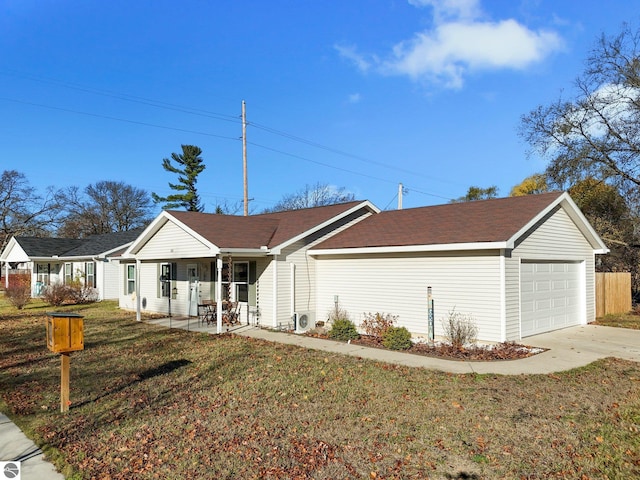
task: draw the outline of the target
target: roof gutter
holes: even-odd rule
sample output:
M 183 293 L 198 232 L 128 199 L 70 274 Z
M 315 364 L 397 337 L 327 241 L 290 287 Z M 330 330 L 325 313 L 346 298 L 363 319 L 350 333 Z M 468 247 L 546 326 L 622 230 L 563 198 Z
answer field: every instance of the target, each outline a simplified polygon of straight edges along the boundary
M 488 250 L 505 249 L 510 248 L 507 242 L 479 242 L 469 243 L 447 244 L 419 245 L 397 246 L 363 247 L 334 249 L 321 249 L 309 250 L 308 254 L 313 256 L 332 255 L 359 254 L 398 253 L 433 252 L 456 251 L 483 250 Z

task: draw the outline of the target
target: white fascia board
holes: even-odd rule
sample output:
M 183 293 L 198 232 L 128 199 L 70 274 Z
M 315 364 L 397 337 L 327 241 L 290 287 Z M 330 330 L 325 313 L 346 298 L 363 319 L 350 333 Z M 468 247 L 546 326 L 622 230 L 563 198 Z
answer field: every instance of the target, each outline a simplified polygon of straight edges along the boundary
M 375 214 L 380 213 L 380 209 L 367 200 L 360 203 L 348 210 L 338 215 L 333 217 L 322 223 L 317 225 L 310 229 L 272 248 L 272 253 L 279 254 L 281 253 L 282 249 L 300 240 L 325 227 L 335 222 L 340 219 L 345 217 L 358 210 L 367 207 Z
M 498 250 L 508 248 L 506 242 L 477 242 L 475 243 L 464 243 L 421 245 L 395 246 L 373 247 L 346 248 L 340 249 L 323 249 L 309 250 L 308 254 L 313 256 L 328 255 L 361 254 L 396 253 L 440 252 L 453 251 Z
M 223 255 L 225 254 L 241 256 L 254 257 L 264 257 L 271 253 L 269 250 L 260 249 L 260 248 L 256 249 L 240 248 L 225 248 L 223 249 L 219 249 L 219 254 Z
M 569 216 L 592 246 L 595 253 L 608 253 L 609 250 L 600 237 L 566 191 L 553 202 L 544 209 L 507 241 L 509 248 L 514 248 L 515 242 L 538 222 L 559 205 L 561 205 Z

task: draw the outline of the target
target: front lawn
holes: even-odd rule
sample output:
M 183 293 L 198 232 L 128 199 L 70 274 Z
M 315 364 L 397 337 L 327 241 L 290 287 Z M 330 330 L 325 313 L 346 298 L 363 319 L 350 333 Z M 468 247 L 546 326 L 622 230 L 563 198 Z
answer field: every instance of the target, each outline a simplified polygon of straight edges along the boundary
M 299 478 L 467 478 L 545 478 L 623 479 L 640 477 L 640 364 L 610 358 L 567 373 L 528 376 L 456 375 L 403 367 L 228 335 L 218 336 L 162 328 L 135 321 L 135 314 L 120 312 L 112 302 L 73 308 L 85 316 L 85 350 L 71 354 L 71 409 L 66 415 L 59 412 L 60 359 L 45 347 L 45 307 L 34 302 L 19 313 L 0 301 L 0 408 L 37 442 L 68 477 L 76 479 Z

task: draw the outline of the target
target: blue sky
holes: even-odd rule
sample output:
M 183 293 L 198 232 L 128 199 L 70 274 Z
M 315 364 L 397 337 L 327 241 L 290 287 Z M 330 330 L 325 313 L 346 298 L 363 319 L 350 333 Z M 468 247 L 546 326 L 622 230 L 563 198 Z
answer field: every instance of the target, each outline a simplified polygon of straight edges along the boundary
M 442 203 L 465 194 L 469 186 L 497 186 L 501 197 L 528 175 L 544 170 L 544 160 L 527 156 L 528 147 L 517 134 L 521 116 L 540 105 L 571 95 L 573 79 L 583 71 L 585 58 L 600 34 L 616 35 L 625 21 L 637 28 L 640 2 L 633 0 L 275 0 L 267 1 L 133 0 L 0 0 L 0 168 L 20 170 L 42 194 L 47 186 L 83 188 L 100 180 L 122 181 L 165 196 L 175 176 L 161 169 L 162 159 L 180 151 L 181 143 L 200 146 L 207 168 L 199 177 L 198 189 L 209 212 L 218 204 L 232 205 L 243 200 L 240 102 L 247 101 L 249 211 L 257 213 L 308 184 L 322 183 L 341 187 L 383 208 L 395 208 L 399 182 L 408 189 L 403 199 L 404 208 Z

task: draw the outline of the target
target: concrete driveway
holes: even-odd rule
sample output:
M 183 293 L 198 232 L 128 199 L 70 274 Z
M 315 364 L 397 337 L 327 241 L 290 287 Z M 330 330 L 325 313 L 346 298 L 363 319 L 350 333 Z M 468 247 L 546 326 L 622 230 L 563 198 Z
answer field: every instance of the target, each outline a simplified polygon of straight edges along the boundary
M 582 325 L 524 338 L 521 343 L 537 347 L 546 348 L 550 350 L 541 355 L 558 366 L 559 371 L 590 363 L 600 358 L 613 357 L 640 362 L 640 330 L 635 330 L 595 325 Z

